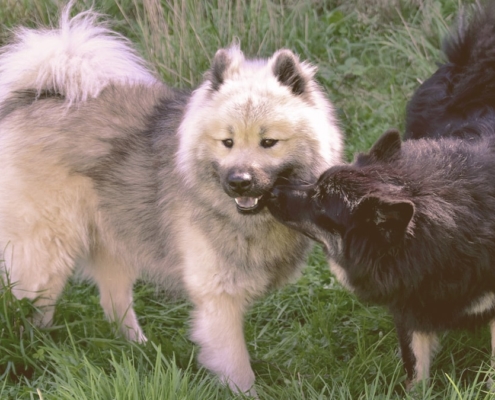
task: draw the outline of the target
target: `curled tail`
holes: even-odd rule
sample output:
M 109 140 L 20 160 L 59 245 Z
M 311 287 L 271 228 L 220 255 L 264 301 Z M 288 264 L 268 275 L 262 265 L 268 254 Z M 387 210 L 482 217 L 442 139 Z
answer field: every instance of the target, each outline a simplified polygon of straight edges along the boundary
M 447 61 L 439 66 L 436 72 L 417 89 L 407 106 L 405 139 L 434 138 L 450 136 L 471 139 L 487 134 L 491 135 L 495 133 L 495 1 L 492 0 L 483 5 L 477 5 L 473 13 L 462 12 L 456 29 L 445 38 L 443 48 Z
M 39 94 L 46 92 L 54 92 L 64 97 L 69 105 L 97 96 L 108 85 L 114 83 L 134 84 L 139 83 L 150 84 L 156 81 L 143 59 L 139 57 L 126 39 L 106 26 L 100 19 L 100 15 L 90 10 L 70 18 L 71 1 L 61 14 L 58 28 L 48 29 L 34 29 L 20 28 L 15 31 L 12 43 L 0 50 L 0 101 L 17 91 L 32 90 Z
M 475 8 L 473 13 L 469 13 L 465 8 L 461 9 L 458 19 L 457 27 L 450 35 L 445 38 L 443 45 L 443 49 L 449 61 L 454 64 L 460 66 L 467 66 L 471 64 L 476 64 L 484 60 L 487 56 L 493 60 L 495 56 L 495 51 L 494 47 L 495 41 L 495 2 L 492 0 L 483 5 L 476 4 Z
M 473 103 L 495 106 L 495 3 L 493 0 L 482 6 L 477 5 L 474 14 L 470 16 L 463 12 L 460 16 L 456 31 L 445 39 L 443 48 L 449 62 L 455 69 L 457 79 L 453 87 L 451 106 L 464 109 Z

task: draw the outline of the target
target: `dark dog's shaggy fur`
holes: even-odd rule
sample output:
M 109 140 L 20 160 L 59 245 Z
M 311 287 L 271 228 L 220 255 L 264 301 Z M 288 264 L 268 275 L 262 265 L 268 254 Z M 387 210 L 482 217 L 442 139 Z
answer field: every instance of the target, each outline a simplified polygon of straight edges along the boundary
M 316 184 L 303 186 L 280 186 L 274 189 L 270 210 L 283 223 L 302 232 L 323 244 L 328 254 L 331 268 L 341 282 L 365 300 L 388 307 L 394 318 L 408 380 L 412 383 L 428 378 L 431 359 L 438 342 L 437 333 L 450 329 L 467 328 L 490 323 L 493 338 L 495 333 L 495 32 L 494 7 L 478 10 L 468 28 L 462 28 L 444 44 L 449 61 L 418 89 L 408 106 L 406 139 L 403 144 L 397 131 L 386 132 L 367 153 L 358 155 L 353 165 L 337 166 L 325 172 Z
M 316 184 L 303 187 L 281 186 L 274 190 L 274 199 L 269 208 L 277 218 L 289 226 L 303 232 L 325 246 L 333 271 L 343 284 L 349 287 L 362 299 L 387 306 L 394 317 L 408 379 L 418 381 L 428 377 L 430 360 L 437 343 L 436 332 L 450 329 L 471 327 L 492 321 L 495 315 L 495 138 L 489 137 L 473 143 L 452 139 L 406 141 L 402 146 L 398 132 L 388 132 L 378 141 L 368 154 L 360 155 L 354 165 L 334 167 L 325 172 Z

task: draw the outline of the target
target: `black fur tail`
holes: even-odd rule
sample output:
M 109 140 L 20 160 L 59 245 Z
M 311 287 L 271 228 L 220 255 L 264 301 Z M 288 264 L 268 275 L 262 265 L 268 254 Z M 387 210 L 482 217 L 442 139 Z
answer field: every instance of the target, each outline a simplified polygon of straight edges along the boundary
M 443 46 L 444 52 L 450 62 L 458 66 L 467 67 L 481 63 L 490 62 L 495 62 L 495 2 L 489 2 L 484 6 L 477 6 L 474 14 L 470 19 L 465 10 L 461 12 L 456 32 L 445 38 Z
M 491 0 L 482 6 L 478 5 L 471 15 L 464 11 L 459 20 L 456 31 L 445 38 L 443 48 L 447 61 L 427 80 L 418 88 L 407 107 L 405 139 L 415 139 L 425 137 L 435 138 L 449 136 L 468 138 L 474 138 L 488 134 L 494 134 L 495 118 L 495 1 Z
M 444 51 L 449 61 L 459 69 L 459 81 L 454 84 L 453 98 L 455 107 L 465 107 L 466 103 L 471 104 L 475 103 L 482 104 L 489 103 L 495 106 L 495 3 L 491 2 L 484 7 L 480 7 L 467 25 L 461 18 L 457 32 L 444 41 Z

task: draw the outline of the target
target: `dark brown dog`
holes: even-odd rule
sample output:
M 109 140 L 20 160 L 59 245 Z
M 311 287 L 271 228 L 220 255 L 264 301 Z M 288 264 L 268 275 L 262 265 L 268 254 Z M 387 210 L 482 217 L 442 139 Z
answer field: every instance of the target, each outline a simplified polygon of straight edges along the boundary
M 367 154 L 360 154 L 353 165 L 337 166 L 326 171 L 314 185 L 296 186 L 277 186 L 268 208 L 279 221 L 307 235 L 323 245 L 328 255 L 331 268 L 339 280 L 363 300 L 386 306 L 394 317 L 404 364 L 410 384 L 428 378 L 431 359 L 438 343 L 437 333 L 451 329 L 468 328 L 490 323 L 493 337 L 495 332 L 495 139 L 492 135 L 475 141 L 452 139 L 401 141 L 398 132 L 390 131 L 382 136 Z

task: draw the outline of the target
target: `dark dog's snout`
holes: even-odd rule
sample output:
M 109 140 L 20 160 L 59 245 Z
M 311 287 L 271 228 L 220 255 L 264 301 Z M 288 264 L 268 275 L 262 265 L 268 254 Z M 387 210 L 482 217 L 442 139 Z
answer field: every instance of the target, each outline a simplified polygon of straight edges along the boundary
M 227 182 L 230 189 L 235 193 L 242 194 L 248 191 L 252 188 L 253 184 L 253 179 L 252 175 L 248 172 L 238 171 L 233 171 L 229 173 L 227 178 Z
M 268 205 L 269 209 L 276 218 L 287 221 L 295 218 L 300 215 L 307 206 L 309 186 L 305 186 L 277 185 L 271 189 Z
M 274 208 L 284 209 L 286 206 L 288 194 L 286 188 L 283 186 L 276 186 L 272 188 L 268 194 L 268 199 Z
M 272 188 L 270 193 L 272 198 L 276 199 L 280 201 L 298 200 L 307 199 L 309 191 L 314 187 L 311 185 L 277 185 Z

